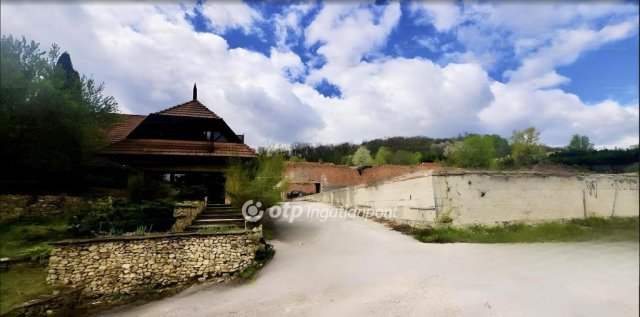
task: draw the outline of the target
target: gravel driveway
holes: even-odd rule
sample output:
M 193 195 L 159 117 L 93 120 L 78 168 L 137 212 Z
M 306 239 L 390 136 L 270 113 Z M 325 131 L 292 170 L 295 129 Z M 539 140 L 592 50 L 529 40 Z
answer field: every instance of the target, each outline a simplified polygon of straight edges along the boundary
M 175 296 L 139 306 L 130 306 L 104 312 L 104 316 L 404 316 L 638 316 L 639 274 L 639 243 L 547 243 L 525 244 L 424 244 L 389 229 L 380 224 L 360 218 L 335 218 L 326 220 L 299 218 L 292 223 L 282 220 L 277 221 L 278 239 L 273 242 L 277 250 L 276 256 L 256 277 L 255 281 L 242 285 L 203 285 L 195 286 Z M 298 203 L 306 208 L 324 206 L 316 203 Z

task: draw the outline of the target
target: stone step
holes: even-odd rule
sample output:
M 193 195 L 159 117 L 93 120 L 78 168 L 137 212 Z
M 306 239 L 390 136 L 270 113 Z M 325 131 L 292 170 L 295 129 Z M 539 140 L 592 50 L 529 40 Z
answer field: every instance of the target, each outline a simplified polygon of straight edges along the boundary
M 229 214 L 241 214 L 243 213 L 239 210 L 218 211 L 212 211 L 204 210 L 206 211 L 202 211 L 200 214 L 210 215 Z
M 222 204 L 207 204 L 206 208 L 233 208 L 233 206 L 232 205 Z
M 201 212 L 203 213 L 230 213 L 228 212 L 242 213 L 242 210 L 238 209 L 206 209 Z
M 186 228 L 186 231 L 196 231 L 200 229 L 214 228 L 225 227 L 236 227 L 244 229 L 245 223 L 244 221 L 230 221 L 228 222 L 212 224 L 194 224 Z
M 220 212 L 223 211 L 241 211 L 241 209 L 239 208 L 205 208 L 204 211 Z
M 192 222 L 192 224 L 213 224 L 227 222 L 240 221 L 244 222 L 244 218 L 241 216 L 239 217 L 222 218 L 216 219 L 197 219 Z
M 196 219 L 220 219 L 238 217 L 243 217 L 241 213 L 200 213 Z

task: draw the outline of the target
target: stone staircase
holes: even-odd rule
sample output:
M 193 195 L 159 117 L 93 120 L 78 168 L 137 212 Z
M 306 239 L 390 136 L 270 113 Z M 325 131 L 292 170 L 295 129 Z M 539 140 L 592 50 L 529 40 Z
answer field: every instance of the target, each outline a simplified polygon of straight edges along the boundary
M 227 204 L 208 204 L 204 210 L 194 219 L 192 223 L 186 230 L 192 232 L 204 229 L 212 228 L 213 229 L 227 227 L 236 227 L 240 229 L 245 229 L 245 220 L 240 209 Z

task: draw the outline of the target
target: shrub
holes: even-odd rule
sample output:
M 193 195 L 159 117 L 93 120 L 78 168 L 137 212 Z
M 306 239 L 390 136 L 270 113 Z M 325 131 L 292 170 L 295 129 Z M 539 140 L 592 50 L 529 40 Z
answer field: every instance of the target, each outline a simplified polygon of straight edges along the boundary
M 176 220 L 173 217 L 173 203 L 165 200 L 153 201 L 136 201 L 125 199 L 115 199 L 107 198 L 107 199 L 96 201 L 77 219 L 77 225 L 78 233 L 82 235 L 106 233 L 115 234 L 123 232 L 135 232 L 144 227 L 146 231 L 153 232 L 151 231 L 161 232 L 169 230 Z
M 230 163 L 226 173 L 226 187 L 227 193 L 231 199 L 233 205 L 240 207 L 245 202 L 249 200 L 260 201 L 265 209 L 266 208 L 274 205 L 281 201 L 281 193 L 285 190 L 288 185 L 282 178 L 284 166 L 284 158 L 280 155 L 259 155 L 257 160 L 252 161 L 240 160 L 232 160 Z
M 178 189 L 178 193 L 176 197 L 177 200 L 203 200 L 206 195 L 207 197 L 207 186 L 183 186 Z
M 66 228 L 60 229 L 45 225 L 23 225 L 15 227 L 14 231 L 21 236 L 22 240 L 29 242 L 38 242 L 55 240 L 65 234 Z
M 41 243 L 33 246 L 29 248 L 25 249 L 21 252 L 21 256 L 31 259 L 31 261 L 43 262 L 44 260 L 48 258 L 51 252 L 52 248 L 51 246 L 45 243 Z
M 141 174 L 138 174 L 131 177 L 128 182 L 127 191 L 128 197 L 133 200 L 139 201 L 144 200 L 171 199 L 179 193 L 169 183 L 152 179 Z

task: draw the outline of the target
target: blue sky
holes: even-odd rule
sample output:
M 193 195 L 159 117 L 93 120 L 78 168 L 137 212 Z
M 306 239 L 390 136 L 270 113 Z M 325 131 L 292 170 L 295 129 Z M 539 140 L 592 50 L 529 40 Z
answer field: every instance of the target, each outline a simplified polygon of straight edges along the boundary
M 544 2 L 528 4 L 513 2 L 386 2 L 380 5 L 364 2 L 311 2 L 307 3 L 199 2 L 164 2 L 160 4 L 122 3 L 113 6 L 106 3 L 2 3 L 2 34 L 22 35 L 48 46 L 55 42 L 70 53 L 76 69 L 106 83 L 106 92 L 117 98 L 124 112 L 147 114 L 188 100 L 193 82 L 198 82 L 200 100 L 225 119 L 238 133 L 247 133 L 247 142 L 253 145 L 284 144 L 299 141 L 322 143 L 354 142 L 381 137 L 423 135 L 435 137 L 454 136 L 464 132 L 495 133 L 508 137 L 513 130 L 535 125 L 548 145 L 565 145 L 573 133 L 587 134 L 598 146 L 628 146 L 638 143 L 638 2 Z

